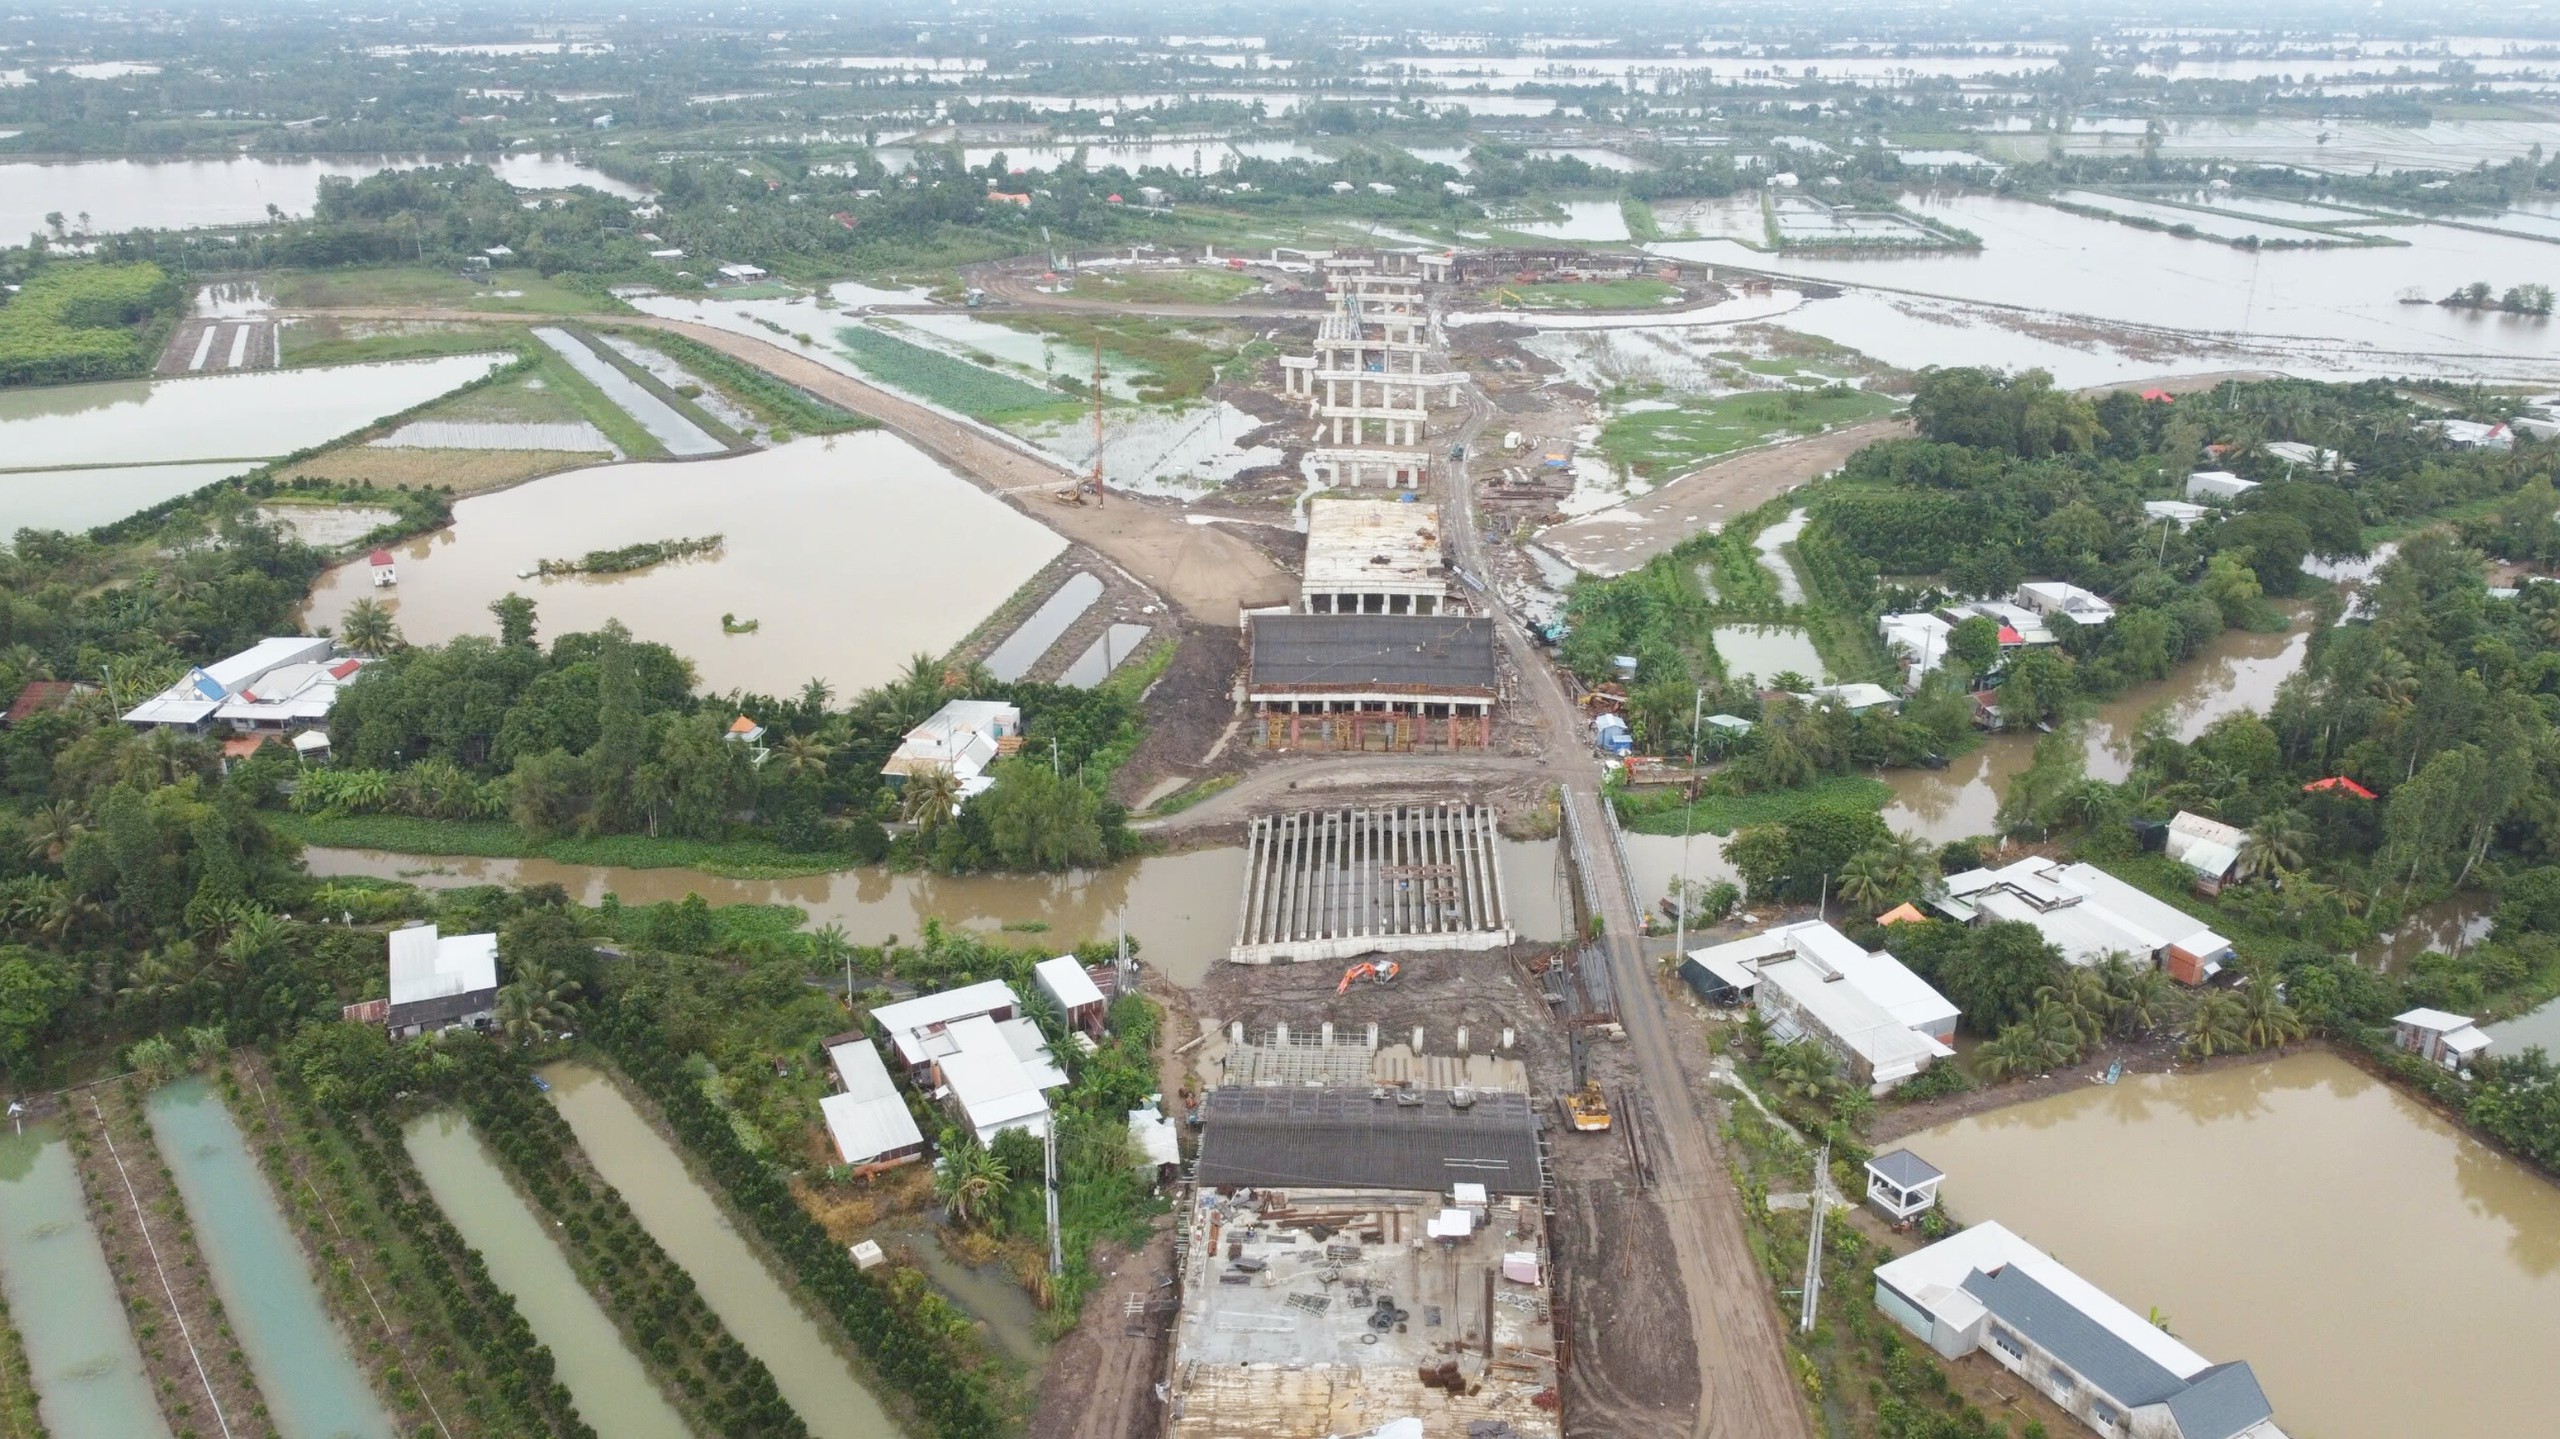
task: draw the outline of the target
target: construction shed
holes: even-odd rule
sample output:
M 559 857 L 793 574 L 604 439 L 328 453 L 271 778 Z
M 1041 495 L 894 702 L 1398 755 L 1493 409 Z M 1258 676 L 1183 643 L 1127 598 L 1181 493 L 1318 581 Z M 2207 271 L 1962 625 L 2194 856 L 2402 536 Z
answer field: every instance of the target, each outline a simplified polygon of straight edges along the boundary
M 1531 1196 L 1540 1193 L 1545 1175 L 1537 1122 L 1525 1093 L 1333 1088 L 1223 1087 L 1207 1091 L 1202 1109 L 1202 1139 L 1194 1177 L 1202 1190 L 1315 1186 L 1435 1193 L 1463 1183 L 1481 1184 L 1490 1194 Z
M 1259 742 L 1272 747 L 1343 749 L 1482 748 L 1490 743 L 1492 713 L 1500 692 L 1491 620 L 1448 616 L 1257 614 L 1247 617 L 1248 697 L 1256 713 Z

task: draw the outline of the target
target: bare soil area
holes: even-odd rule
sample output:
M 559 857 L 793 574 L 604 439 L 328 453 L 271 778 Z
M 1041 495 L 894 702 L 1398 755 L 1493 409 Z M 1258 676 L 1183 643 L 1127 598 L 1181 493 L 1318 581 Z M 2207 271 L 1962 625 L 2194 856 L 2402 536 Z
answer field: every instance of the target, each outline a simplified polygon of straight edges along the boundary
M 1908 419 L 1890 418 L 1865 422 L 1801 440 L 1754 449 L 1710 463 L 1609 510 L 1558 524 L 1538 536 L 1541 544 L 1585 572 L 1606 575 L 1627 573 L 1694 535 L 1838 468 L 1853 452 L 1869 444 L 1915 433 Z
M 1146 733 L 1137 750 L 1114 777 L 1112 797 L 1131 808 L 1169 779 L 1192 782 L 1245 768 L 1250 755 L 1226 735 L 1238 716 L 1233 692 L 1243 661 L 1242 640 L 1233 626 L 1185 625 L 1172 661 L 1144 703 Z
M 450 486 L 456 497 L 492 491 L 564 470 L 612 462 L 612 454 L 554 451 L 379 448 L 355 443 L 325 452 L 289 466 L 280 477 L 322 479 L 337 483 L 366 483 L 385 489 L 426 486 Z
M 1086 1300 L 1079 1326 L 1055 1345 L 1041 1383 L 1038 1405 L 1025 1432 L 1026 1439 L 1148 1439 L 1159 1432 L 1161 1413 L 1154 1389 L 1163 1374 L 1175 1321 L 1171 1218 L 1166 1216 L 1143 1248 L 1132 1252 L 1115 1244 L 1098 1247 L 1092 1261 L 1107 1278 Z

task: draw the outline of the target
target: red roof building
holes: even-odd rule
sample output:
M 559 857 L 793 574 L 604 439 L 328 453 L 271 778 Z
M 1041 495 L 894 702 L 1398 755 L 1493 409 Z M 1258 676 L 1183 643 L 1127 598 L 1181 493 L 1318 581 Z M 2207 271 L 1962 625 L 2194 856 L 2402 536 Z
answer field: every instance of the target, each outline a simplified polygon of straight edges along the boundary
M 2159 388 L 2153 388 L 2142 391 L 2140 398 L 2147 402 L 2171 402 L 2175 398 L 2171 393 Z
M 368 564 L 375 567 L 387 567 L 394 564 L 394 558 L 387 550 L 376 548 L 368 556 Z
M 15 724 L 31 716 L 59 707 L 87 686 L 71 681 L 40 680 L 27 683 L 0 717 L 0 728 Z
M 2376 799 L 2377 794 L 2349 778 L 2339 776 L 2315 780 L 2303 786 L 2303 792 L 2308 793 L 2335 791 L 2368 801 Z

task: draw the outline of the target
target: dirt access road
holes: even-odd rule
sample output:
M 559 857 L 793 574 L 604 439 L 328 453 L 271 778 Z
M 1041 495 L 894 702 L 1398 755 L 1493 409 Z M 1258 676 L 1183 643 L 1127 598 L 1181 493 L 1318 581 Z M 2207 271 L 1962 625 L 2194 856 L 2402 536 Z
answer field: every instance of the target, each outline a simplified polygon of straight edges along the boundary
M 1838 468 L 1854 451 L 1874 442 L 1907 437 L 1915 432 L 1909 420 L 1897 417 L 1868 421 L 1799 440 L 1763 447 L 1720 459 L 1610 509 L 1570 520 L 1541 532 L 1538 542 L 1583 572 L 1604 577 L 1627 573 L 1694 535 Z
M 1288 603 L 1298 591 L 1295 577 L 1228 525 L 1190 523 L 1178 505 L 1116 494 L 1100 505 L 1057 504 L 1048 497 L 1076 478 L 1062 463 L 963 421 L 844 374 L 780 344 L 702 324 L 644 316 L 507 316 L 504 322 L 559 322 L 665 330 L 709 346 L 856 413 L 873 418 L 947 467 L 1069 538 L 1099 552 L 1140 584 L 1162 594 L 1195 622 L 1234 626 L 1241 607 Z M 492 317 L 474 312 L 400 308 L 309 311 L 349 319 L 488 322 Z
M 1581 713 L 1507 608 L 1492 606 L 1499 635 L 1525 680 L 1515 723 L 1535 723 L 1543 733 L 1545 765 L 1585 836 L 1621 1018 L 1656 1121 L 1648 1133 L 1659 1145 L 1652 1196 L 1666 1222 L 1689 1315 L 1701 1390 L 1696 1411 L 1684 1416 L 1613 1413 L 1605 1426 L 1613 1434 L 1665 1433 L 1700 1439 L 1811 1439 L 1813 1431 L 1791 1365 L 1774 1299 L 1745 1233 L 1740 1196 L 1715 1137 L 1715 1115 L 1699 1105 L 1674 1047 L 1671 1015 L 1640 945 L 1641 927 L 1609 830 L 1599 791 L 1600 769 L 1581 748 Z M 1481 575 L 1485 562 L 1471 486 L 1464 465 L 1447 465 L 1449 492 L 1443 522 L 1463 566 Z

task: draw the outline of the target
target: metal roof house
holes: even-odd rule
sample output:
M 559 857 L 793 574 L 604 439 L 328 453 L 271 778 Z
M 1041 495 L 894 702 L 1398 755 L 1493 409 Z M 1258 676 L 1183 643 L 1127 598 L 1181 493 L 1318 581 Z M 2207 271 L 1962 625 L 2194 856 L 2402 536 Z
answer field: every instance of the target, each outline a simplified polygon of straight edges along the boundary
M 2222 884 L 2228 881 L 2237 865 L 2247 834 L 2238 827 L 2181 810 L 2170 820 L 2163 838 L 2163 853 L 2197 873 L 2199 888 L 2209 894 L 2217 892 Z
M 2195 471 L 2188 476 L 2184 490 L 2184 498 L 2191 502 L 2230 502 L 2257 486 L 2257 482 L 2245 479 L 2228 471 L 2216 470 Z
M 1684 977 L 1704 993 L 1710 982 L 1734 996 L 1747 994 L 1778 1039 L 1813 1039 L 1848 1064 L 1855 1080 L 1882 1096 L 1953 1052 L 1950 1043 L 1959 1013 L 1956 1006 L 1887 951 L 1868 952 L 1825 922 L 1809 921 L 1777 927 L 1737 941 L 1693 951 L 1682 965 Z
M 393 1038 L 409 1038 L 428 1032 L 465 1027 L 485 1030 L 493 1024 L 497 988 L 497 937 L 490 933 L 441 937 L 433 924 L 394 929 L 388 936 L 389 999 L 384 1021 Z
M 993 786 L 987 772 L 1007 749 L 1007 740 L 1018 743 L 1024 724 L 1019 707 L 1003 701 L 953 700 L 907 732 L 880 772 L 895 783 L 928 769 L 949 769 L 960 781 L 963 801 Z
M 821 1100 L 821 1114 L 843 1160 L 861 1174 L 874 1172 L 920 1158 L 924 1148 L 923 1136 L 872 1041 L 857 1035 L 846 1035 L 829 1042 L 828 1053 L 843 1090 Z
M 940 1084 L 935 1096 L 946 1101 L 981 1143 L 990 1143 L 1003 1131 L 1017 1129 L 1040 1135 L 1048 1129 L 1050 1110 L 1045 1091 L 1066 1086 L 1068 1077 L 1053 1061 L 1035 1025 L 1027 1019 L 999 1021 L 980 1014 L 949 1025 L 950 1050 L 934 1059 L 933 1071 Z
M 1072 954 L 1045 960 L 1034 966 L 1034 982 L 1058 1007 L 1067 1028 L 1097 1036 L 1102 1032 L 1107 1003 L 1100 989 L 1082 964 Z
M 1981 1351 L 2109 1439 L 2285 1439 L 2247 1362 L 2212 1363 L 1998 1223 L 1987 1221 L 1876 1269 L 1875 1303 L 1901 1326 L 1949 1359 Z
M 900 1062 L 909 1070 L 911 1078 L 920 1082 L 934 1059 L 953 1050 L 947 1031 L 952 1024 L 972 1016 L 987 1016 L 1000 1020 L 1012 1018 L 1018 1007 L 1017 995 L 1003 981 L 991 980 L 872 1008 L 869 1015 L 896 1050 Z
M 2095 593 L 2076 585 L 2057 581 L 2021 583 L 2015 592 L 2014 602 L 2048 617 L 2061 615 L 2083 625 L 2103 625 L 2111 621 L 2115 612 L 2111 603 Z
M 2185 984 L 2203 984 L 2236 958 L 2231 943 L 2201 921 L 2088 863 L 2066 864 L 2031 856 L 1997 870 L 1979 869 L 1948 877 L 1929 904 L 1957 922 L 2013 921 L 2032 925 L 2075 966 L 2095 965 L 2114 953 L 2160 967 Z
M 2462 1070 L 2490 1049 L 2493 1040 L 2471 1018 L 2421 1006 L 2394 1017 L 2394 1040 L 2400 1047 L 2450 1070 Z
M 325 724 L 340 687 L 355 677 L 364 661 L 338 655 L 335 641 L 326 637 L 269 637 L 247 650 L 207 666 L 190 670 L 179 682 L 124 714 L 124 722 L 142 728 L 178 728 L 201 734 L 219 727 L 249 732 L 282 733 Z

